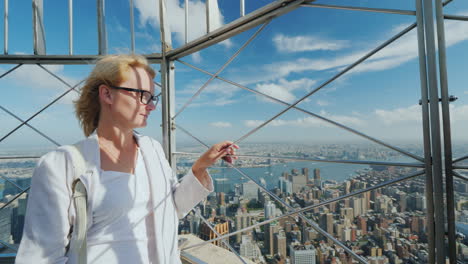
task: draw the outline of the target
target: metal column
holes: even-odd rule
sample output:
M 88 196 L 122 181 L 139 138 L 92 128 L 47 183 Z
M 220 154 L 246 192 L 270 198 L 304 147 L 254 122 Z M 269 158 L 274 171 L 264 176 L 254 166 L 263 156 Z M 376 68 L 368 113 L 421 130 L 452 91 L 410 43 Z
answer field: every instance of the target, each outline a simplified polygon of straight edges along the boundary
M 107 38 L 105 20 L 105 5 L 104 0 L 97 0 L 97 11 L 98 41 L 98 53 L 99 55 L 103 55 L 107 54 Z
M 33 35 L 34 47 L 33 47 L 35 56 L 36 55 L 46 55 L 45 33 L 43 19 L 43 0 L 33 0 L 32 4 L 33 18 Z
M 443 130 L 444 148 L 445 176 L 447 207 L 446 209 L 447 213 L 448 251 L 448 255 L 451 263 L 456 263 L 455 211 L 453 175 L 451 136 L 449 103 L 448 84 L 446 57 L 445 34 L 444 25 L 443 5 L 441 0 L 435 0 L 436 20 L 437 31 L 438 51 L 439 72 L 440 78 L 441 100 L 442 118 Z
M 427 208 L 426 212 L 428 243 L 428 263 L 434 263 L 435 253 L 434 221 L 434 208 L 433 185 L 431 159 L 431 150 L 429 118 L 428 99 L 427 72 L 425 42 L 424 26 L 421 1 L 420 0 L 416 0 L 417 29 L 418 43 L 419 64 L 421 88 L 422 121 L 423 129 L 424 154 L 426 175 L 425 173 L 426 182 L 425 180 L 426 188 L 426 200 Z
M 166 18 L 167 13 L 165 0 L 161 0 L 159 3 L 160 19 L 160 29 L 162 48 L 162 59 L 160 67 L 161 76 L 162 104 L 161 103 L 162 111 L 162 121 L 163 147 L 167 158 L 173 169 L 176 170 L 176 159 L 172 154 L 176 151 L 175 136 L 175 124 L 173 118 L 175 111 L 175 71 L 174 62 L 169 60 L 166 56 L 167 52 L 171 49 L 172 44 L 171 39 L 171 33 L 168 21 Z
M 434 29 L 434 9 L 432 0 L 422 0 L 422 15 L 424 20 L 425 38 L 427 65 L 427 76 L 429 100 L 431 138 L 432 168 L 434 194 L 435 246 L 435 257 L 436 263 L 445 263 L 445 249 L 444 206 L 442 160 L 441 154 L 442 152 L 440 127 L 439 112 L 439 101 L 437 77 L 436 52 Z

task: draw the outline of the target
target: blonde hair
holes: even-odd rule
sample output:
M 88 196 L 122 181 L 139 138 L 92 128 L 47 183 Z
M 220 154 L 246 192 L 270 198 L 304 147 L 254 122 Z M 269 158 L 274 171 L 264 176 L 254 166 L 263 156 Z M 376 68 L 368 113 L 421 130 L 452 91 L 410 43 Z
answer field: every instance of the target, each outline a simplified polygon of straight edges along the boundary
M 130 68 L 140 67 L 145 69 L 153 80 L 156 74 L 154 70 L 149 65 L 145 57 L 131 54 L 133 55 L 107 55 L 97 61 L 93 70 L 87 78 L 84 85 L 81 90 L 81 94 L 78 100 L 74 102 L 75 106 L 76 115 L 78 119 L 86 137 L 93 133 L 98 126 L 101 106 L 99 99 L 99 86 L 103 84 L 111 86 L 117 86 L 128 78 L 128 74 L 130 73 Z

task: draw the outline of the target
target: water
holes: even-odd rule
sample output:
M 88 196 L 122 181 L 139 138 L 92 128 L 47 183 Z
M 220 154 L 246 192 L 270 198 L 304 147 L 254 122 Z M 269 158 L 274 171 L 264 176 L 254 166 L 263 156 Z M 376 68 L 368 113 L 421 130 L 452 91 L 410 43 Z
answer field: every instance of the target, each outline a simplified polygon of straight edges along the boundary
M 250 176 L 258 182 L 260 178 L 264 178 L 267 184 L 267 188 L 270 189 L 277 187 L 279 179 L 284 171 L 290 174 L 292 169 L 298 169 L 301 174 L 301 168 L 309 168 L 309 178 L 313 179 L 313 170 L 317 168 L 321 170 L 320 171 L 322 181 L 329 180 L 334 180 L 340 182 L 346 180 L 354 175 L 355 175 L 356 170 L 365 169 L 370 167 L 367 165 L 345 164 L 329 163 L 319 162 L 315 163 L 305 161 L 301 162 L 290 162 L 282 164 L 278 164 L 267 167 L 245 168 L 240 168 L 244 173 Z M 212 173 L 213 178 L 225 178 L 229 179 L 229 184 L 239 184 L 248 181 L 249 179 L 244 177 L 237 171 L 231 168 L 221 168 L 219 173 Z

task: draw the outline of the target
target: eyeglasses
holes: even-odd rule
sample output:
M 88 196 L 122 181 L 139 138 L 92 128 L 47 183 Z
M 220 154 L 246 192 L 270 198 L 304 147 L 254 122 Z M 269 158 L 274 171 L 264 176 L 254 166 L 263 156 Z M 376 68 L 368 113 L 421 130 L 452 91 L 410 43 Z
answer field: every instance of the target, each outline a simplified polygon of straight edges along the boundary
M 146 90 L 138 89 L 123 87 L 114 86 L 110 86 L 111 88 L 124 90 L 127 91 L 136 92 L 140 93 L 140 99 L 141 103 L 147 105 L 152 101 L 156 107 L 159 101 L 159 97 L 161 94 L 160 92 L 158 95 L 154 95 L 150 92 Z

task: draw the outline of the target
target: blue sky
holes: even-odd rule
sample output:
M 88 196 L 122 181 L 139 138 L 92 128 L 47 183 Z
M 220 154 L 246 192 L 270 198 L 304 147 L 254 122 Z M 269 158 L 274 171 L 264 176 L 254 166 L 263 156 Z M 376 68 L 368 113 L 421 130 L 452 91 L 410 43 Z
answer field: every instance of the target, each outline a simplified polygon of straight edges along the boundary
M 220 75 L 225 78 L 291 103 L 297 100 L 336 74 L 341 70 L 415 21 L 415 17 L 409 16 L 313 8 L 302 8 L 274 19 Z M 302 108 L 339 122 L 372 136 L 399 145 L 406 143 L 421 144 L 421 126 L 419 72 L 417 54 L 416 31 L 414 30 L 372 57 L 366 62 L 341 77 L 300 104 Z M 190 106 L 177 117 L 177 123 L 209 143 L 224 139 L 238 139 L 257 125 L 278 113 L 285 107 L 215 79 Z M 65 86 L 37 66 L 23 66 L 0 81 L 3 91 L 0 104 L 23 119 L 27 118 L 65 90 Z M 450 93 L 460 98 L 452 105 L 452 136 L 455 141 L 467 141 L 468 107 L 467 67 L 468 55 L 468 22 L 446 21 L 446 34 Z M 291 110 L 246 140 L 252 142 L 282 142 L 311 143 L 356 141 L 360 138 L 294 110 Z M 72 92 L 32 121 L 31 125 L 63 144 L 72 143 L 83 136 L 74 116 L 72 102 L 77 93 Z M 68 54 L 68 1 L 46 0 L 44 4 L 47 54 Z M 156 1 L 135 0 L 135 24 L 137 53 L 160 52 L 159 22 Z M 95 1 L 74 1 L 74 54 L 97 54 L 97 42 Z M 9 54 L 32 54 L 32 36 L 31 1 L 10 1 Z M 130 46 L 128 0 L 106 1 L 106 22 L 110 53 L 128 53 Z M 256 28 L 182 59 L 214 74 L 258 28 Z M 176 110 L 180 108 L 210 77 L 176 62 Z M 0 144 L 0 148 L 8 149 L 50 146 L 49 142 L 25 126 Z M 168 0 L 168 9 L 174 48 L 184 44 L 183 1 Z M 320 3 L 414 10 L 414 1 L 316 1 Z M 204 2 L 189 1 L 190 12 L 189 41 L 204 34 Z M 90 65 L 72 66 L 46 66 L 72 84 L 84 78 L 91 69 Z M 239 18 L 238 1 L 219 0 L 219 18 L 214 25 L 220 26 Z M 160 127 L 161 117 L 159 108 L 152 114 L 149 126 L 142 131 L 157 138 L 161 137 Z M 455 0 L 444 9 L 447 14 L 468 15 L 468 1 Z M 17 120 L 0 111 L 0 136 L 4 135 L 18 124 Z M 246 13 L 250 12 L 273 1 L 246 0 Z M 176 140 L 181 144 L 194 142 L 180 131 Z M 14 65 L 0 65 L 1 73 Z M 3 23 L 0 34 L 3 39 Z

